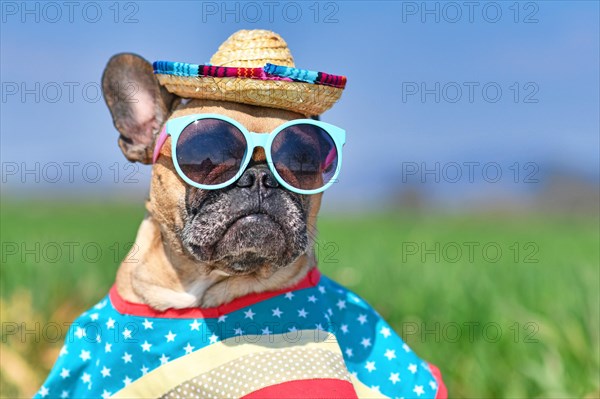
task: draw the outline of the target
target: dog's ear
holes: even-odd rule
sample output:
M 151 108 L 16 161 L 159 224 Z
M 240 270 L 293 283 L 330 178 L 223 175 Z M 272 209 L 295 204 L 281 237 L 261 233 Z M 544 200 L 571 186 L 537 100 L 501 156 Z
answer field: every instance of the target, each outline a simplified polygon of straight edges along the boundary
M 168 117 L 175 101 L 178 97 L 170 93 L 163 87 L 159 83 L 153 72 L 151 64 L 143 58 L 137 55 L 129 53 L 122 53 L 114 56 L 110 59 L 104 71 L 102 79 L 102 88 L 104 97 L 113 119 L 114 125 L 120 133 L 119 146 L 127 159 L 133 162 L 151 163 L 152 157 L 153 143 L 159 130 Z

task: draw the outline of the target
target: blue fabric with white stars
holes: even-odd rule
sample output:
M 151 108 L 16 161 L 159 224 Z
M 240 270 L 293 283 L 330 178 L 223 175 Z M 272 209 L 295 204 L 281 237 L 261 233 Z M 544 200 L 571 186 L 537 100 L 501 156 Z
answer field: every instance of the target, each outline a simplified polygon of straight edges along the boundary
M 223 315 L 218 318 L 157 318 L 120 314 L 113 306 L 108 296 L 78 318 L 71 327 L 57 361 L 35 398 L 88 398 L 109 397 L 143 375 L 168 362 L 222 340 L 244 334 L 289 334 L 297 330 L 326 330 L 334 334 L 340 346 L 348 370 L 365 385 L 389 397 L 434 398 L 438 387 L 427 363 L 418 358 L 414 353 L 379 315 L 363 299 L 323 275 L 316 286 L 288 292 Z

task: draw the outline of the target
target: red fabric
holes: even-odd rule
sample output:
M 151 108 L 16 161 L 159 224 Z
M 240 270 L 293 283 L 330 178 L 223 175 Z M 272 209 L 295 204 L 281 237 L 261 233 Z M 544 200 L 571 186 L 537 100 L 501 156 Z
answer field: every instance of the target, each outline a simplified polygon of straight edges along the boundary
M 110 289 L 109 296 L 111 302 L 114 307 L 119 313 L 138 316 L 164 318 L 215 318 L 220 316 L 284 293 L 300 289 L 312 287 L 318 284 L 321 276 L 320 271 L 315 267 L 299 282 L 295 286 L 281 290 L 250 294 L 236 299 L 228 303 L 217 307 L 209 308 L 199 308 L 168 309 L 164 311 L 159 311 L 154 309 L 147 305 L 127 301 L 120 296 L 115 285 Z
M 358 398 L 352 384 L 347 381 L 335 379 L 309 379 L 305 380 L 299 380 L 286 382 L 270 386 L 260 389 L 242 397 L 242 399 L 281 399 L 304 398 L 308 397 L 315 398 L 348 399 Z
M 429 364 L 430 369 L 433 376 L 438 386 L 438 390 L 436 394 L 435 399 L 447 399 L 448 397 L 447 388 L 446 388 L 442 379 L 441 373 L 439 369 L 435 366 L 431 364 Z

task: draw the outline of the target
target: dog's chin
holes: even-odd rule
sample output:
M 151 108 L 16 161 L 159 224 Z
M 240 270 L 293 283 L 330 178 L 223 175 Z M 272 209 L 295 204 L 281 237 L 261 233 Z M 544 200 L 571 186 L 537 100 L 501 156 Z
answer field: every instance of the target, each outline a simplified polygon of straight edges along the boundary
M 207 261 L 212 264 L 212 267 L 229 275 L 247 275 L 254 274 L 265 276 L 292 262 L 300 254 L 290 250 L 290 242 L 286 239 L 286 235 L 283 227 L 267 214 L 260 213 L 242 216 L 231 223 L 222 236 L 210 249 L 191 245 L 189 249 L 198 260 Z

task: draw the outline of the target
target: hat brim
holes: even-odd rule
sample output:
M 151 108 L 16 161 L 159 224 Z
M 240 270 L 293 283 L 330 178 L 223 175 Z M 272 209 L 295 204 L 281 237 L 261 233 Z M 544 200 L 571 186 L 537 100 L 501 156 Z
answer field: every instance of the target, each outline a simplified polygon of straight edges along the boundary
M 170 92 L 182 97 L 228 101 L 289 110 L 309 116 L 321 114 L 332 107 L 341 96 L 346 83 L 346 78 L 341 76 L 268 64 L 263 68 L 243 68 L 221 67 L 159 61 L 154 63 L 154 71 L 160 83 Z
M 341 96 L 343 89 L 300 82 L 292 82 L 280 80 L 271 80 L 267 81 L 235 78 L 191 77 L 182 77 L 170 75 L 157 75 L 159 82 L 170 92 L 182 97 L 236 102 L 254 105 L 290 110 L 309 116 L 321 114 L 332 107 Z

